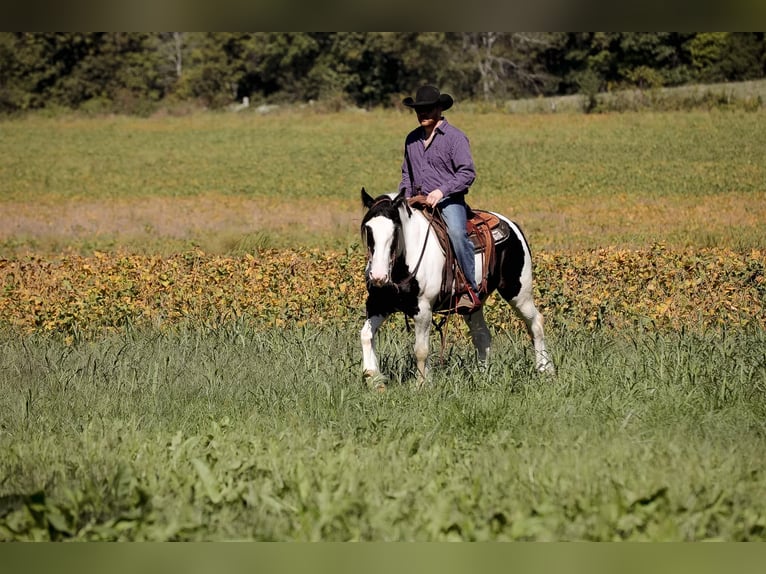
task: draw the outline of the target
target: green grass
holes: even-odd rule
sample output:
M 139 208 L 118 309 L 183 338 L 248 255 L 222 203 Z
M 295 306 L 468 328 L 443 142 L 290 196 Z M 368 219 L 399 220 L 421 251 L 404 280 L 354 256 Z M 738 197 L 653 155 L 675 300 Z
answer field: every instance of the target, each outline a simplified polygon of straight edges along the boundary
M 534 373 L 527 341 L 515 332 L 496 334 L 494 359 L 488 373 L 478 373 L 462 337 L 453 343 L 442 366 L 435 355 L 432 382 L 423 392 L 414 391 L 411 341 L 398 324 L 383 329 L 379 349 L 391 383 L 386 394 L 372 394 L 362 385 L 358 333 L 308 329 L 259 332 L 235 322 L 220 329 L 180 328 L 174 332 L 131 332 L 66 346 L 56 336 L 0 339 L 0 451 L 0 537 L 7 539 L 160 540 L 659 540 L 764 540 L 766 533 L 764 442 L 766 438 L 764 332 L 755 330 L 712 334 L 665 333 L 553 332 L 549 336 L 559 373 L 553 380 Z
M 207 113 L 181 118 L 141 119 L 118 117 L 107 119 L 64 118 L 57 120 L 35 117 L 0 123 L 0 171 L 3 175 L 0 193 L 1 200 L 59 199 L 63 198 L 96 199 L 155 196 L 184 197 L 213 192 L 245 195 L 259 198 L 276 196 L 288 199 L 310 196 L 345 198 L 358 195 L 358 187 L 369 179 L 378 180 L 387 172 L 396 173 L 400 165 L 386 165 L 397 153 L 411 119 L 400 114 L 361 116 L 303 114 L 296 112 L 288 115 L 262 116 Z M 380 152 L 386 155 L 377 161 L 369 161 Z M 386 137 L 373 137 L 376 133 L 386 133 Z
M 0 209 L 29 221 L 19 229 L 0 221 L 0 250 L 11 255 L 30 250 L 55 252 L 69 247 L 85 252 L 126 247 L 135 252 L 165 252 L 186 249 L 193 243 L 208 251 L 228 253 L 256 237 L 276 248 L 310 244 L 334 248 L 357 241 L 360 215 L 359 189 L 364 186 L 373 194 L 394 190 L 399 183 L 403 137 L 415 125 L 411 115 L 394 111 L 319 113 L 295 110 L 272 115 L 203 113 L 177 118 L 47 118 L 35 116 L 0 123 Z M 675 245 L 727 246 L 745 250 L 763 245 L 766 168 L 761 158 L 766 145 L 766 115 L 762 112 L 722 111 L 659 113 L 527 115 L 467 112 L 457 108 L 447 117 L 469 135 L 479 175 L 468 198 L 473 206 L 503 212 L 522 224 L 536 249 L 590 249 L 608 245 L 638 246 L 665 240 Z M 207 202 L 201 214 L 189 201 Z
M 140 119 L 119 117 L 103 119 L 32 117 L 0 123 L 0 201 L 73 198 L 102 199 L 164 195 L 176 197 L 208 193 L 241 194 L 258 198 L 327 198 L 357 204 L 359 187 L 365 185 L 376 193 L 392 190 L 399 182 L 403 136 L 415 126 L 412 115 L 396 112 L 318 114 L 287 112 L 270 116 L 205 113 L 181 118 Z M 470 135 L 479 175 L 474 189 L 484 198 L 511 195 L 514 202 L 533 200 L 539 196 L 577 199 L 583 192 L 610 195 L 621 191 L 652 196 L 705 195 L 722 192 L 762 190 L 765 174 L 761 151 L 766 147 L 766 114 L 755 112 L 630 113 L 598 116 L 566 115 L 560 116 L 462 113 L 457 108 L 448 118 Z
M 766 79 L 740 82 L 690 85 L 686 86 L 625 90 L 595 95 L 596 113 L 614 112 L 649 111 L 732 110 L 762 110 L 766 95 Z M 588 96 L 581 94 L 542 98 L 531 98 L 507 101 L 504 106 L 505 110 L 512 113 L 581 113 L 587 108 Z

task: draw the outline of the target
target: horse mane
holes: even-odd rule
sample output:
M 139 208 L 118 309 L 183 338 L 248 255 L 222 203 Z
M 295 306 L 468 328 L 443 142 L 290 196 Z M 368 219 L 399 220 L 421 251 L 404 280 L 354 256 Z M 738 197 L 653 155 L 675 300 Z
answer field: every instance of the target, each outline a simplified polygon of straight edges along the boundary
M 394 198 L 388 194 L 384 194 L 377 197 L 370 206 L 368 210 L 365 214 L 361 222 L 360 231 L 363 238 L 365 237 L 367 223 L 374 217 L 382 216 L 393 221 L 397 228 L 401 228 L 401 219 L 399 211 L 399 206 L 395 204 Z

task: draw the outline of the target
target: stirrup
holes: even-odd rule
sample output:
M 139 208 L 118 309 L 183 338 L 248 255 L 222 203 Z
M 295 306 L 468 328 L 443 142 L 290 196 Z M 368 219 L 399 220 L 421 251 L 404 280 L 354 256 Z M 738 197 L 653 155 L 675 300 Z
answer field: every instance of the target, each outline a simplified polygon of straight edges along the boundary
M 473 290 L 470 287 L 465 293 L 461 294 L 456 303 L 456 310 L 458 314 L 465 315 L 473 313 L 480 308 L 482 304 L 481 301 Z

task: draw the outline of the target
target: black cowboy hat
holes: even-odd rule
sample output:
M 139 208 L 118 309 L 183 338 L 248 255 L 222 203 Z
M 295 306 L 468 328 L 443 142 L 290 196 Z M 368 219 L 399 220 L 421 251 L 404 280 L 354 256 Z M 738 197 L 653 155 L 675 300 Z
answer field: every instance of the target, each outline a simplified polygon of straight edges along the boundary
M 415 99 L 408 97 L 401 102 L 405 105 L 412 108 L 427 107 L 438 105 L 443 111 L 449 109 L 453 104 L 453 98 L 448 94 L 442 93 L 434 86 L 426 85 L 419 88 L 416 93 Z

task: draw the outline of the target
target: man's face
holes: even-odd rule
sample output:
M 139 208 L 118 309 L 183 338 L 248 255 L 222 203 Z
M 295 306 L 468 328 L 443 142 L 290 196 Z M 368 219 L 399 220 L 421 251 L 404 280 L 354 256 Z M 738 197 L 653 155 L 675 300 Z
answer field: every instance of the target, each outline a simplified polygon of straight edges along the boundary
M 441 117 L 442 109 L 437 105 L 434 105 L 426 107 L 416 107 L 415 110 L 419 124 L 426 128 L 434 126 L 438 122 Z

